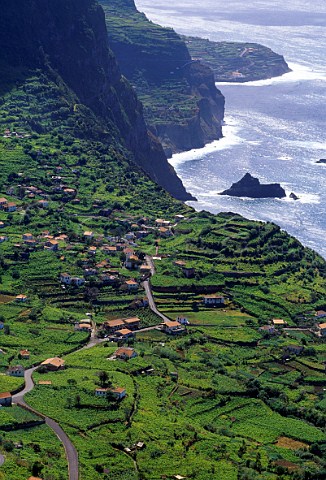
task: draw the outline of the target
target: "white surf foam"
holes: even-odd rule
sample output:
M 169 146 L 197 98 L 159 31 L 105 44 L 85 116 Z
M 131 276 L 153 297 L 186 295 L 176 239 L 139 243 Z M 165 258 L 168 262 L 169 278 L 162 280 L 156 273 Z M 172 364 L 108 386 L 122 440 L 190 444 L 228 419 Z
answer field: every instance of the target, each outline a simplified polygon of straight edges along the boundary
M 288 63 L 289 67 L 292 71 L 278 77 L 274 77 L 269 79 L 252 81 L 246 82 L 219 82 L 215 83 L 220 87 L 223 87 L 223 85 L 231 85 L 244 86 L 266 86 L 283 83 L 288 83 L 302 81 L 306 81 L 317 80 L 326 81 L 326 74 L 325 69 L 321 69 L 319 68 L 313 69 L 309 67 L 294 63 Z
M 189 161 L 201 159 L 210 154 L 214 152 L 219 151 L 230 148 L 241 143 L 245 143 L 245 140 L 241 138 L 238 134 L 240 128 L 236 124 L 235 120 L 230 117 L 226 117 L 225 122 L 223 126 L 223 138 L 220 139 L 206 145 L 205 147 L 175 154 L 169 159 L 169 163 L 176 168 L 183 163 Z

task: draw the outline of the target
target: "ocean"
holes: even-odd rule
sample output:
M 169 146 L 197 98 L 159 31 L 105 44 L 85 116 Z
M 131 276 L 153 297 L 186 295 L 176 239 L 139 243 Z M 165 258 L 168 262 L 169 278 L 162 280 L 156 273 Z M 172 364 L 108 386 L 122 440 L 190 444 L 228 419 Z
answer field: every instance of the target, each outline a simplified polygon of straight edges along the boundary
M 197 210 L 205 209 L 211 212 L 232 211 L 252 219 L 275 222 L 305 245 L 315 249 L 326 259 L 326 165 L 315 163 L 326 155 L 326 0 L 252 0 L 245 5 L 240 0 L 204 0 L 199 4 L 194 0 L 136 0 L 137 7 L 153 21 L 165 26 L 173 27 L 180 34 L 198 36 L 216 41 L 246 41 L 260 43 L 283 55 L 293 72 L 274 79 L 237 84 L 217 84 L 226 98 L 225 124 L 222 139 L 200 149 L 174 155 L 170 161 L 188 190 L 197 197 L 198 202 L 188 202 Z M 280 183 L 289 195 L 292 191 L 300 198 L 296 201 L 289 199 L 254 199 L 219 196 L 218 193 L 240 179 L 247 171 L 264 183 Z

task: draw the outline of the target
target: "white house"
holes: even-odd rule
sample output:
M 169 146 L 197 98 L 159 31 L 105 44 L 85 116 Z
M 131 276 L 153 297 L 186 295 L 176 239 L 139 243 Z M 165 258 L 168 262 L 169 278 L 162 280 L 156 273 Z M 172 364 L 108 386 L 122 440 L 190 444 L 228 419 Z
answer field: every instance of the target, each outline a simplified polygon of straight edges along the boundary
M 23 366 L 19 365 L 15 366 L 12 366 L 7 369 L 6 374 L 10 376 L 17 377 L 24 377 L 24 374 L 25 370 Z
M 165 321 L 163 325 L 163 331 L 168 334 L 172 335 L 176 335 L 181 334 L 185 332 L 185 327 L 182 325 L 177 321 Z
M 203 299 L 205 305 L 208 306 L 213 306 L 220 305 L 220 306 L 225 304 L 225 300 L 223 296 L 215 295 L 208 295 L 210 296 L 205 296 Z

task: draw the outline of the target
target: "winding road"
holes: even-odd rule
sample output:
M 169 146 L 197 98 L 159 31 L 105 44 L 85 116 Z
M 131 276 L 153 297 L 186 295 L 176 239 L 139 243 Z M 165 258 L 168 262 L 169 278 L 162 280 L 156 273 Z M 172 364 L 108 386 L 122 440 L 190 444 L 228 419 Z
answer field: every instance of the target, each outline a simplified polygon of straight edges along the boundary
M 78 453 L 76 449 L 65 432 L 63 430 L 58 423 L 29 406 L 24 399 L 24 396 L 34 388 L 34 384 L 32 376 L 37 367 L 29 369 L 25 371 L 25 386 L 23 390 L 12 397 L 12 401 L 19 406 L 28 410 L 43 418 L 45 422 L 54 432 L 62 443 L 64 447 L 68 465 L 69 476 L 69 480 L 78 480 L 79 476 L 78 457 Z
M 25 385 L 23 390 L 12 396 L 12 401 L 19 406 L 32 412 L 38 416 L 44 419 L 45 423 L 52 429 L 62 443 L 64 447 L 68 465 L 69 476 L 69 480 L 78 480 L 79 476 L 78 453 L 75 447 L 67 435 L 57 422 L 31 407 L 28 404 L 24 399 L 25 395 L 31 391 L 34 387 L 32 376 L 38 366 L 25 370 L 25 376 L 24 374 Z M 151 286 L 149 280 L 145 280 L 143 284 L 149 303 L 150 309 L 164 321 L 171 320 L 160 312 L 157 309 L 153 296 Z M 90 348 L 102 342 L 106 341 L 106 339 L 100 339 L 96 337 L 96 328 L 93 322 L 92 332 L 88 343 L 79 349 L 81 350 Z M 146 256 L 147 263 L 151 268 L 151 274 L 154 275 L 155 271 L 154 265 L 151 256 Z M 151 326 L 140 330 L 142 331 L 151 330 L 159 327 L 157 326 Z M 0 455 L 0 466 L 4 463 L 5 459 L 4 455 Z

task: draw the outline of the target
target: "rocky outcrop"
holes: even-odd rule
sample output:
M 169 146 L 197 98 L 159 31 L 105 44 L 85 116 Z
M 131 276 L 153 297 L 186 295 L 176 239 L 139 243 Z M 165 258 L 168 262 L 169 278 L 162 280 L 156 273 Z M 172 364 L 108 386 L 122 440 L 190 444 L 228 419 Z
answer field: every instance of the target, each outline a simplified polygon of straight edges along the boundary
M 321 164 L 326 164 L 326 159 L 321 159 L 316 162 L 316 163 Z
M 222 137 L 221 125 L 224 114 L 224 97 L 215 85 L 213 72 L 206 66 L 197 61 L 192 60 L 184 40 L 172 29 L 164 28 L 149 21 L 144 14 L 137 11 L 133 0 L 99 0 L 105 11 L 110 46 L 118 59 L 122 72 L 135 87 L 139 97 L 143 101 L 145 119 L 152 133 L 159 138 L 168 157 L 174 152 L 203 147 L 206 143 Z
M 268 47 L 255 43 L 223 42 L 216 42 L 206 39 L 195 37 L 183 37 L 193 58 L 201 58 L 202 62 L 210 67 L 214 71 L 215 82 L 245 82 L 270 78 L 280 76 L 291 71 L 283 56 L 274 52 Z
M 286 197 L 285 191 L 280 185 L 276 183 L 272 184 L 261 184 L 259 180 L 251 175 L 250 173 L 246 173 L 243 178 L 239 181 L 235 183 L 228 189 L 220 193 L 220 195 L 227 195 L 239 197 L 262 198 L 281 198 Z
M 103 137 L 107 136 L 105 130 L 132 153 L 132 159 L 146 171 L 152 179 L 162 186 L 178 199 L 187 200 L 194 198 L 187 193 L 172 167 L 168 163 L 162 147 L 148 131 L 144 120 L 142 106 L 131 86 L 121 74 L 115 58 L 108 46 L 108 39 L 103 10 L 95 0 L 23 0 L 11 0 L 1 9 L 0 26 L 1 61 L 21 70 L 31 68 L 46 69 L 53 71 L 61 82 L 68 86 L 78 98 L 79 102 L 89 107 L 96 116 L 101 118 L 103 125 Z

